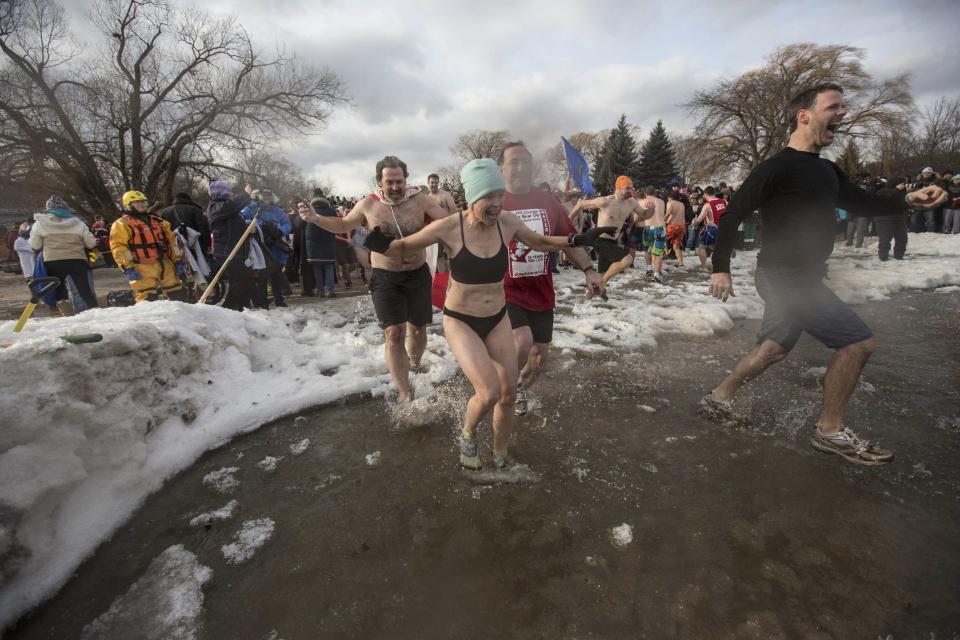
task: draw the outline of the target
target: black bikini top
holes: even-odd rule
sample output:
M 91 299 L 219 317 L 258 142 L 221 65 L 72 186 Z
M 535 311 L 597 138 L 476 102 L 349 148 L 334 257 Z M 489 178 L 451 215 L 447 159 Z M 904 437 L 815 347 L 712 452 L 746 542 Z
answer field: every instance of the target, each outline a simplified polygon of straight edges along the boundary
M 462 250 L 450 260 L 450 269 L 453 279 L 462 284 L 492 284 L 502 281 L 508 266 L 508 251 L 503 239 L 499 221 L 497 221 L 497 228 L 500 235 L 501 245 L 500 251 L 494 256 L 487 258 L 481 258 L 471 253 L 466 247 L 464 233 L 463 213 L 460 217 L 461 238 L 463 242 Z

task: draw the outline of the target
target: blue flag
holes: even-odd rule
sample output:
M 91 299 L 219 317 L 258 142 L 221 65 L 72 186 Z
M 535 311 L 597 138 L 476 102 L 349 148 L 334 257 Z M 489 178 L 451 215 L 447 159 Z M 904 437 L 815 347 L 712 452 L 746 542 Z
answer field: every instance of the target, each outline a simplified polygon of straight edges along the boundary
M 566 138 L 561 137 L 568 171 L 572 185 L 583 192 L 590 197 L 595 197 L 597 193 L 593 186 L 589 176 L 589 168 L 587 163 L 580 153 L 568 142 Z

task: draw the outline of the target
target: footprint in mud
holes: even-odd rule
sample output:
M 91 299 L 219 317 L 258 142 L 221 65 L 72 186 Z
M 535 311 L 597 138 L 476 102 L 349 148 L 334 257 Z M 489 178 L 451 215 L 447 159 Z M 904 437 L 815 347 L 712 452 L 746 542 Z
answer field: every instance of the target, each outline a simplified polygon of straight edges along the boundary
M 502 484 L 533 484 L 541 481 L 541 476 L 525 464 L 517 464 L 507 469 L 483 469 L 476 471 L 462 470 L 462 475 L 467 479 L 475 484 L 483 485 Z

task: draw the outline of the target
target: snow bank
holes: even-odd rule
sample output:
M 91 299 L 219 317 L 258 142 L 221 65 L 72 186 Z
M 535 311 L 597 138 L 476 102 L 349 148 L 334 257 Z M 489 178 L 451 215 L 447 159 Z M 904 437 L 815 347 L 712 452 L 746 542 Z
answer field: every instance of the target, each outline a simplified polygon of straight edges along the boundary
M 165 302 L 91 311 L 72 318 L 29 321 L 23 334 L 11 335 L 12 322 L 0 323 L 0 340 L 17 340 L 14 346 L 0 350 L 0 376 L 5 386 L 0 408 L 0 629 L 56 590 L 82 561 L 171 476 L 191 465 L 203 452 L 274 419 L 361 392 L 383 395 L 390 387 L 383 356 L 381 332 L 373 321 L 369 299 L 346 298 L 302 308 L 238 314 L 216 307 Z M 730 330 L 737 319 L 761 317 L 762 303 L 753 287 L 754 253 L 743 252 L 732 262 L 736 297 L 723 304 L 707 295 L 707 275 L 665 276 L 666 285 L 643 284 L 641 269 L 628 270 L 612 282 L 609 302 L 583 300 L 583 275 L 567 270 L 557 278 L 558 302 L 554 340 L 556 350 L 602 351 L 653 348 L 663 336 L 709 336 Z M 911 235 L 907 260 L 878 263 L 871 250 L 840 249 L 830 261 L 830 286 L 850 302 L 882 298 L 902 289 L 960 285 L 960 236 Z M 414 375 L 414 382 L 427 389 L 453 375 L 456 365 L 434 324 L 424 359 L 430 372 Z M 72 346 L 57 338 L 65 333 L 103 333 L 103 342 Z M 228 467 L 211 485 L 232 479 Z M 688 270 L 699 261 L 687 257 Z
M 192 464 L 203 452 L 274 419 L 361 392 L 384 395 L 390 384 L 382 353 L 382 333 L 373 321 L 369 299 L 339 300 L 308 308 L 237 313 L 217 307 L 164 302 L 90 311 L 75 317 L 28 321 L 22 334 L 11 334 L 12 322 L 0 322 L 0 340 L 17 340 L 13 346 L 0 350 L 0 378 L 5 386 L 0 407 L 0 630 L 56 590 L 82 561 L 170 477 Z M 453 375 L 457 368 L 442 338 L 433 335 L 424 358 L 431 371 L 414 376 L 414 382 L 427 387 Z M 57 338 L 60 334 L 101 332 L 105 338 L 98 344 L 71 345 Z M 229 492 L 230 473 L 225 472 L 206 481 Z
M 108 610 L 83 629 L 81 640 L 125 640 L 131 638 L 143 638 L 147 640 L 194 640 L 199 637 L 202 630 L 203 595 L 202 586 L 212 578 L 212 571 L 199 563 L 195 555 L 179 544 L 167 549 L 151 563 L 145 574 L 133 584 L 125 594 L 116 599 Z

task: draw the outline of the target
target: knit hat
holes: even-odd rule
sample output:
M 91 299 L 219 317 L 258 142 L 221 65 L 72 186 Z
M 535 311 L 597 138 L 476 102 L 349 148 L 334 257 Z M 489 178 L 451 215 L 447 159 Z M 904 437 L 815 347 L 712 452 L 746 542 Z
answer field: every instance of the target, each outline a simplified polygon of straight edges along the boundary
M 46 202 L 45 209 L 48 211 L 56 209 L 69 212 L 73 212 L 73 210 L 62 197 L 56 194 L 52 194 Z
M 631 179 L 629 177 L 621 175 L 616 178 L 615 185 L 615 189 L 619 189 L 624 186 L 630 187 L 633 184 Z
M 486 158 L 472 160 L 463 167 L 460 175 L 468 205 L 493 192 L 505 189 L 505 182 L 501 171 L 494 160 Z
M 208 186 L 208 195 L 214 199 L 224 200 L 232 198 L 233 192 L 232 185 L 226 181 L 220 180 L 212 183 Z
M 934 173 L 934 172 L 933 168 L 928 166 L 923 169 L 921 173 Z

